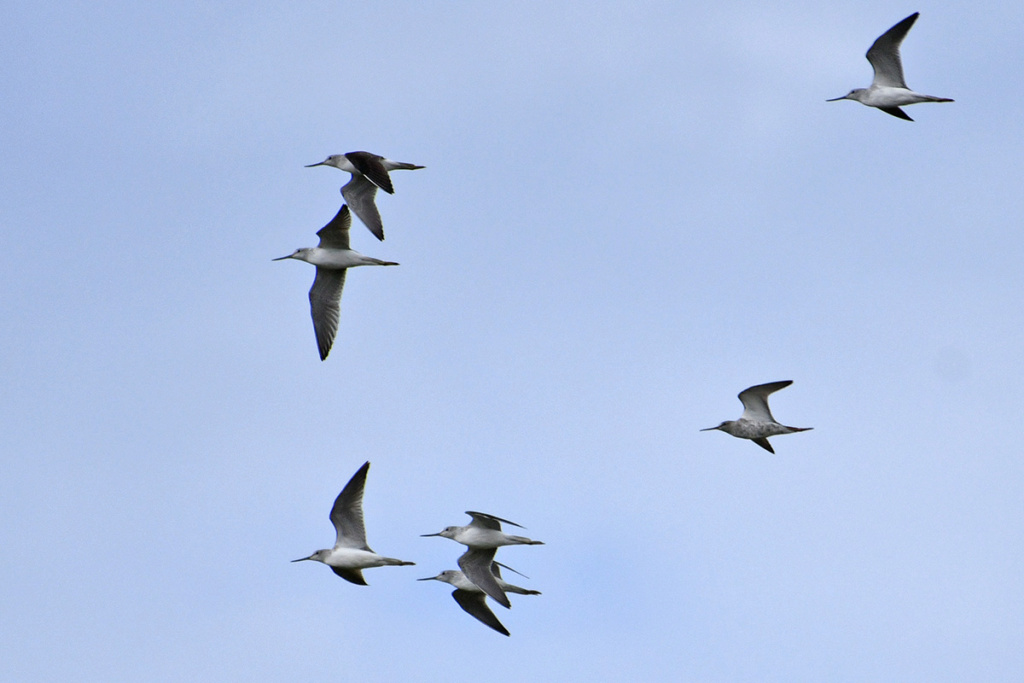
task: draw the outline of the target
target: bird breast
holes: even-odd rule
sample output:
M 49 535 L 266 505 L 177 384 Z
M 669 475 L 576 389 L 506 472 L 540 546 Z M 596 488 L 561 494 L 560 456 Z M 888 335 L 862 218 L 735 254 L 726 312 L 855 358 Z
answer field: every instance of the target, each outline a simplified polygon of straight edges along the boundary
M 318 267 L 323 267 L 335 269 L 342 269 L 366 264 L 366 259 L 359 253 L 351 250 L 316 248 L 311 251 L 306 260 L 310 263 Z
M 382 566 L 381 558 L 375 553 L 360 549 L 340 547 L 341 548 L 334 548 L 331 553 L 325 560 L 325 564 L 335 567 L 351 569 L 372 567 L 377 566 Z

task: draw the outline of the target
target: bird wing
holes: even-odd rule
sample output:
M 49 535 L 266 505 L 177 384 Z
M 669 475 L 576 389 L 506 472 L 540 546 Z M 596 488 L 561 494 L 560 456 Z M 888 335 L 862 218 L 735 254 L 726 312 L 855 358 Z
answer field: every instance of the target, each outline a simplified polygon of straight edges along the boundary
M 452 596 L 462 609 L 482 623 L 504 635 L 509 636 L 509 632 L 501 623 L 485 603 L 486 597 L 484 593 L 456 589 L 452 592 Z
M 894 106 L 892 107 L 877 107 L 882 111 L 895 117 L 910 121 L 914 120 L 901 109 L 898 107 Z
M 469 548 L 458 560 L 459 567 L 467 578 L 493 599 L 506 608 L 510 608 L 510 603 L 505 593 L 501 588 L 492 572 L 491 567 L 496 552 L 496 548 L 480 549 Z
M 529 578 L 528 576 L 509 566 L 496 561 L 492 563 L 492 571 L 496 577 L 501 578 L 500 568 L 503 568 L 513 572 L 516 574 L 525 578 Z
M 360 173 L 367 178 L 375 185 L 391 195 L 395 192 L 386 168 L 382 162 L 382 157 L 363 151 L 345 153 L 345 156 Z
M 340 316 L 340 301 L 345 280 L 347 269 L 334 269 L 317 267 L 316 275 L 312 286 L 309 292 L 311 315 L 313 322 L 321 360 L 325 360 L 331 349 L 336 334 Z
M 758 445 L 768 451 L 774 454 L 775 452 L 773 448 L 767 438 L 763 437 L 752 438 L 751 440 Z
M 335 547 L 355 548 L 370 551 L 366 542 L 362 503 L 366 479 L 370 463 L 366 461 L 352 477 L 336 498 L 330 514 L 330 519 L 336 530 L 337 534 Z M 339 573 L 344 578 L 351 579 Z M 335 568 L 336 574 L 340 571 Z
M 773 393 L 792 384 L 792 380 L 775 382 L 752 386 L 741 392 L 738 396 L 744 407 L 744 411 L 740 418 L 757 422 L 771 421 L 775 422 L 768 405 L 768 396 Z
M 343 204 L 334 218 L 316 233 L 320 237 L 319 247 L 324 248 L 341 249 L 346 250 L 350 249 L 349 242 L 349 234 L 351 222 L 351 218 L 348 206 Z
M 342 568 L 331 566 L 332 571 L 341 578 L 358 585 L 368 585 L 365 581 L 360 569 L 354 569 Z
M 908 88 L 905 82 L 900 53 L 900 46 L 905 37 L 917 19 L 920 14 L 915 12 L 892 27 L 876 40 L 866 54 L 867 58 L 874 70 L 873 86 Z
M 466 514 L 470 515 L 473 519 L 470 525 L 493 530 L 501 530 L 500 524 L 504 523 L 521 528 L 525 528 L 520 525 L 505 519 L 484 513 L 472 511 L 466 511 Z
M 378 187 L 363 176 L 353 175 L 351 181 L 341 188 L 341 193 L 353 211 L 367 227 L 374 236 L 383 241 L 384 235 L 381 217 L 375 203 L 375 195 Z

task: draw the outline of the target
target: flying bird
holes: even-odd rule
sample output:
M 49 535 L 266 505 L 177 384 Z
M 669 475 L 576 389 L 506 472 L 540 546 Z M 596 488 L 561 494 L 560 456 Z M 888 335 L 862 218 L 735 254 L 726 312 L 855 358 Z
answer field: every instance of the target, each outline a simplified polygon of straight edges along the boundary
M 375 203 L 375 195 L 378 187 L 391 195 L 395 192 L 389 174 L 390 170 L 412 170 L 426 168 L 423 166 L 390 160 L 378 155 L 363 151 L 328 156 L 324 161 L 305 167 L 332 166 L 351 174 L 351 180 L 341 188 L 341 193 L 352 210 L 366 226 L 374 236 L 383 242 L 384 238 L 383 226 L 380 215 Z
M 333 548 L 319 550 L 307 557 L 297 559 L 292 562 L 312 560 L 326 564 L 340 577 L 354 584 L 367 585 L 361 573 L 361 569 L 384 566 L 399 566 L 414 565 L 415 563 L 379 555 L 369 548 L 366 541 L 362 502 L 366 479 L 370 463 L 366 461 L 353 476 L 336 498 L 330 514 L 330 519 L 336 530 L 336 542 Z
M 316 275 L 309 293 L 312 318 L 321 361 L 325 360 L 329 353 L 336 335 L 340 313 L 340 300 L 348 268 L 367 265 L 394 266 L 399 264 L 365 256 L 349 248 L 349 237 L 351 221 L 348 205 L 343 205 L 335 217 L 317 233 L 320 239 L 318 247 L 297 249 L 293 254 L 271 260 L 297 259 L 316 265 Z
M 801 428 L 785 426 L 777 422 L 771 414 L 768 404 L 769 395 L 792 384 L 792 381 L 780 381 L 748 387 L 737 396 L 744 406 L 744 411 L 739 419 L 734 421 L 724 421 L 718 426 L 699 430 L 703 431 L 719 430 L 739 438 L 749 439 L 771 453 L 775 452 L 766 437 L 809 430 L 813 428 Z
M 874 78 L 870 87 L 853 89 L 847 95 L 825 101 L 836 101 L 846 99 L 857 101 L 867 106 L 875 107 L 888 114 L 909 121 L 914 121 L 899 107 L 924 102 L 951 102 L 955 100 L 916 93 L 908 88 L 904 77 L 900 51 L 900 45 L 920 14 L 915 12 L 892 27 L 874 42 L 866 55 L 874 70 Z
M 451 539 L 468 546 L 468 550 L 459 558 L 459 566 L 467 578 L 500 604 L 509 609 L 510 604 L 499 584 L 495 581 L 490 569 L 496 549 L 501 546 L 512 545 L 540 545 L 544 543 L 524 537 L 507 534 L 501 531 L 501 522 L 523 528 L 514 522 L 480 512 L 466 511 L 473 521 L 467 526 L 450 526 L 437 533 L 431 534 L 423 534 L 424 537 L 437 536 Z
M 455 587 L 452 596 L 463 610 L 492 629 L 509 637 L 509 631 L 505 628 L 486 604 L 486 596 L 476 583 L 470 581 L 462 571 L 446 570 L 436 576 L 418 579 L 420 581 L 436 580 L 447 583 Z M 500 563 L 493 562 L 489 569 L 495 580 L 505 592 L 526 595 L 541 595 L 539 591 L 527 589 L 507 583 L 501 578 L 500 569 Z

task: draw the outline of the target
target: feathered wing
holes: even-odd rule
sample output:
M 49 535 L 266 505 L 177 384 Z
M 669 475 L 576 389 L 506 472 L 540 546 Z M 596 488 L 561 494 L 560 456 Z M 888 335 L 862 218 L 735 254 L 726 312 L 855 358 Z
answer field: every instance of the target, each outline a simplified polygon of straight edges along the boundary
M 391 195 L 395 192 L 387 170 L 382 162 L 382 156 L 363 151 L 345 153 L 345 156 L 359 172 L 375 185 Z
M 327 248 L 347 250 L 350 248 L 349 243 L 349 234 L 351 223 L 351 218 L 348 206 L 343 204 L 334 218 L 326 225 L 317 232 L 320 241 L 318 246 L 322 248 Z
M 521 528 L 525 528 L 523 526 L 505 519 L 484 513 L 472 511 L 466 511 L 466 514 L 471 516 L 473 520 L 470 525 L 493 530 L 501 530 L 500 524 L 504 523 Z
M 365 581 L 360 569 L 350 569 L 331 566 L 333 572 L 340 577 L 352 583 L 359 585 L 368 585 Z
M 891 107 L 877 107 L 882 111 L 895 117 L 910 121 L 914 120 L 902 110 L 899 107 L 893 106 Z
M 481 622 L 494 630 L 507 636 L 511 634 L 500 622 L 486 604 L 486 594 L 457 589 L 451 594 L 463 610 Z
M 366 462 L 356 472 L 336 498 L 330 514 L 330 519 L 336 530 L 337 534 L 335 547 L 344 547 L 360 549 L 370 551 L 366 541 L 362 502 L 366 479 L 370 463 Z M 347 579 L 352 579 L 340 573 L 335 567 L 335 572 Z M 355 570 L 356 575 L 360 574 Z
M 901 61 L 900 48 L 902 42 L 920 14 L 915 12 L 892 27 L 876 40 L 865 55 L 875 71 L 872 85 L 889 87 L 908 88 L 905 80 Z
M 376 186 L 365 177 L 353 174 L 352 180 L 341 188 L 341 192 L 351 209 L 360 219 L 377 239 L 383 241 L 384 235 L 382 220 L 375 203 Z
M 779 381 L 750 387 L 741 392 L 738 397 L 744 407 L 744 411 L 740 418 L 756 422 L 775 422 L 768 405 L 768 396 L 772 393 L 791 385 L 793 381 Z
M 492 571 L 491 566 L 496 552 L 496 548 L 482 549 L 474 549 L 470 548 L 458 560 L 459 567 L 469 580 L 502 606 L 510 609 L 510 601 L 498 583 Z
M 321 360 L 325 360 L 329 353 L 336 335 L 340 317 L 340 301 L 346 276 L 347 269 L 331 269 L 318 267 L 314 282 L 309 292 L 309 297 L 314 328 Z

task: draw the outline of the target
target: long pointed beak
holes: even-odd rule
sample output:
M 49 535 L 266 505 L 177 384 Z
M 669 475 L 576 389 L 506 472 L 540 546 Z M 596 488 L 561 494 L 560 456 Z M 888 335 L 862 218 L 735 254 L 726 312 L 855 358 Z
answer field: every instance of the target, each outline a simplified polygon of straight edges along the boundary
M 314 164 L 308 165 L 303 166 L 307 168 L 323 165 L 326 165 L 325 162 L 319 162 Z
M 438 533 L 433 533 L 431 534 L 424 534 L 420 536 L 423 537 L 428 537 L 435 536 L 439 536 L 442 534 Z
M 276 261 L 285 260 L 293 257 L 290 255 L 287 256 L 285 256 L 277 258 L 272 259 L 272 261 Z
M 293 560 L 291 561 L 292 563 L 302 561 L 311 560 L 312 558 L 312 556 L 308 556 L 310 557 L 298 558 L 300 559 Z
M 847 95 L 846 97 L 845 95 L 840 97 L 824 100 L 827 102 L 837 101 L 847 99 Z
M 701 429 L 698 431 L 710 431 L 719 429 L 719 427 L 710 427 L 712 428 L 707 428 Z
M 427 578 L 422 578 L 416 580 L 418 581 L 425 581 L 430 580 L 434 580 L 438 577 L 425 577 Z

